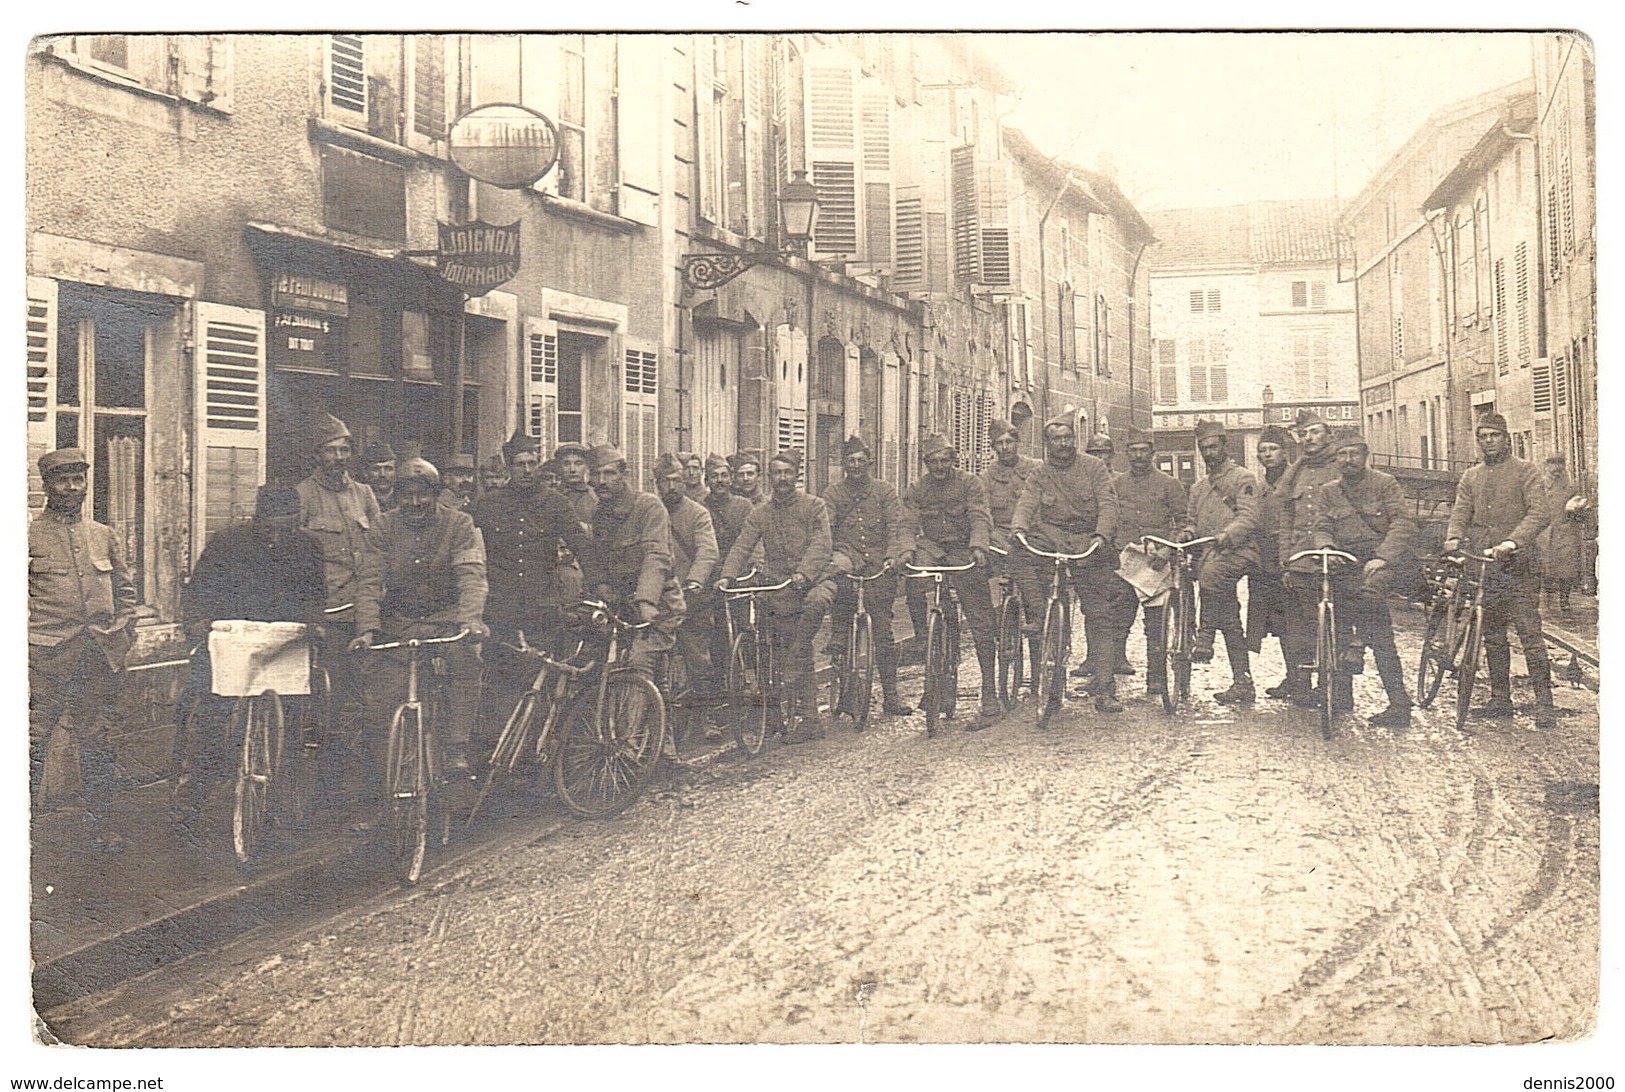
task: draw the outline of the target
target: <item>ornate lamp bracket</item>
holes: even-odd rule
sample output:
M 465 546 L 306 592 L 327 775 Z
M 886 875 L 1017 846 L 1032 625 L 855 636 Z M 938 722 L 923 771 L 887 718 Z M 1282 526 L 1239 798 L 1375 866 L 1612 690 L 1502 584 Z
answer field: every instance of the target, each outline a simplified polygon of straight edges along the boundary
M 788 258 L 802 255 L 799 250 L 693 253 L 683 255 L 683 278 L 686 285 L 694 290 L 712 290 L 727 284 L 754 266 L 780 262 Z

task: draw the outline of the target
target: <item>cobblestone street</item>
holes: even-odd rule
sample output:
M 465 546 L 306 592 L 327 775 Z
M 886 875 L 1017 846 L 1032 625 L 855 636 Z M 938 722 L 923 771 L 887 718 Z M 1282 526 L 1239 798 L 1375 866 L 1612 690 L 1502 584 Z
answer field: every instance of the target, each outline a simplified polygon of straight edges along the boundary
M 1175 717 L 1144 698 L 1139 677 L 1123 681 L 1129 711 L 1108 721 L 1078 700 L 1044 733 L 1026 703 L 986 732 L 925 739 L 918 715 L 740 762 L 731 755 L 681 778 L 611 824 L 566 824 L 554 836 L 509 840 L 428 878 L 419 890 L 388 896 L 276 938 L 250 938 L 202 962 L 129 987 L 118 1016 L 81 1023 L 77 1042 L 148 1046 L 712 1042 L 1515 1043 L 1586 1035 L 1595 1016 L 1598 932 L 1597 716 L 1591 691 L 1567 687 L 1562 703 L 1579 711 L 1544 733 L 1525 720 L 1474 723 L 1458 735 L 1446 709 L 1420 710 L 1409 732 L 1373 730 L 1345 715 L 1339 739 L 1324 743 L 1311 713 L 1266 700 L 1241 716 L 1201 699 Z M 1400 609 L 1402 654 L 1414 660 L 1416 614 Z M 1194 679 L 1200 697 L 1225 684 L 1223 667 L 1207 666 Z M 1382 705 L 1374 676 L 1357 682 L 1361 711 Z

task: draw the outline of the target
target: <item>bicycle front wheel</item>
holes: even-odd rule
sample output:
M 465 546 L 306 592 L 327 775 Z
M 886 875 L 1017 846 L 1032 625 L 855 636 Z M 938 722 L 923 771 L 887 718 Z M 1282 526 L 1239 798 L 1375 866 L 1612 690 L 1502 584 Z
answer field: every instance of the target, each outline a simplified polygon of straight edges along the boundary
M 1163 614 L 1163 644 L 1166 663 L 1166 674 L 1161 698 L 1165 712 L 1174 713 L 1181 699 L 1188 694 L 1190 673 L 1189 636 L 1187 631 L 1188 605 L 1184 597 L 1185 585 L 1179 582 L 1169 593 Z
M 944 708 L 947 703 L 944 691 L 949 684 L 945 676 L 949 650 L 945 621 L 940 611 L 932 610 L 928 616 L 925 651 L 924 672 L 925 677 L 923 701 L 927 737 L 937 734 L 939 719 L 947 715 Z
M 846 712 L 851 716 L 855 730 L 861 731 L 867 726 L 871 711 L 876 667 L 874 653 L 872 619 L 867 613 L 854 617 L 850 636 L 845 691 L 841 696 Z
M 1063 600 L 1053 600 L 1046 607 L 1041 639 L 1039 661 L 1034 668 L 1039 700 L 1046 705 L 1060 702 L 1066 683 L 1066 612 L 1068 608 Z
M 259 695 L 248 695 L 238 704 L 233 723 L 242 731 L 242 745 L 235 788 L 235 803 L 233 819 L 233 840 L 236 857 L 242 866 L 252 866 L 261 854 L 270 817 L 272 783 L 277 766 L 283 736 L 284 720 L 280 699 L 274 691 L 268 690 Z
M 754 633 L 743 631 L 735 636 L 731 650 L 726 686 L 735 737 L 740 748 L 745 754 L 754 756 L 761 752 L 768 730 L 768 709 L 763 681 L 758 662 L 758 647 Z
M 426 856 L 429 824 L 427 754 L 421 706 L 404 704 L 397 709 L 389 730 L 387 782 L 391 856 L 401 883 L 414 885 L 421 875 Z
M 572 812 L 582 818 L 601 819 L 616 816 L 634 802 L 646 786 L 652 767 L 642 759 L 652 749 L 657 750 L 665 729 L 665 710 L 661 695 L 651 680 L 634 670 L 612 670 L 599 686 L 590 686 L 576 696 L 563 716 L 554 771 L 555 786 L 561 799 Z
M 1319 704 L 1321 729 L 1324 739 L 1331 740 L 1333 732 L 1333 710 L 1335 695 L 1334 677 L 1336 673 L 1336 629 L 1334 608 L 1330 602 L 1322 602 L 1319 607 L 1317 628 L 1316 669 L 1319 685 Z
M 1447 647 L 1450 627 L 1451 605 L 1440 600 L 1431 610 L 1427 622 L 1419 660 L 1416 704 L 1421 707 L 1429 707 L 1436 697 L 1447 669 L 1452 650 Z
M 960 636 L 960 618 L 956 607 L 950 605 L 943 618 L 946 632 L 946 648 L 944 697 L 942 715 L 948 718 L 954 717 L 957 705 L 961 657 Z
M 1461 628 L 1456 654 L 1453 658 L 1457 687 L 1456 727 L 1458 731 L 1463 729 L 1470 710 L 1481 650 L 1482 630 L 1481 608 L 1475 606 L 1466 623 Z
M 998 696 L 1007 710 L 1015 708 L 1023 680 L 1024 654 L 1024 640 L 1021 628 L 1021 612 L 1019 600 L 1013 595 L 1006 595 L 1000 603 L 997 623 L 998 629 L 997 653 L 998 669 Z

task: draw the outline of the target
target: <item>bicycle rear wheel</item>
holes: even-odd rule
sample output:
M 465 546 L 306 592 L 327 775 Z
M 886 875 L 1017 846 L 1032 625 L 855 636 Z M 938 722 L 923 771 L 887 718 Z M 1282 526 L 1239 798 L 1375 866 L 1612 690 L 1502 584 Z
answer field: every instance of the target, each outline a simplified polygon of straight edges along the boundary
M 871 712 L 876 665 L 874 655 L 872 619 L 867 613 L 854 617 L 851 630 L 844 674 L 845 682 L 839 705 L 832 705 L 832 709 L 846 712 L 851 716 L 854 729 L 861 731 L 867 726 Z
M 943 716 L 947 718 L 953 717 L 957 708 L 959 677 L 961 658 L 960 635 L 960 619 L 957 606 L 950 603 L 943 616 L 947 639 L 945 669 L 946 681 L 944 689 Z
M 998 664 L 998 695 L 1007 710 L 1015 707 L 1023 681 L 1025 642 L 1021 629 L 1021 603 L 1014 595 L 1006 594 L 999 605 L 997 654 Z
M 733 640 L 726 684 L 734 735 L 740 748 L 745 754 L 754 756 L 762 750 L 769 727 L 768 705 L 758 661 L 758 646 L 753 632 L 741 631 Z
M 1188 615 L 1183 595 L 1184 587 L 1181 583 L 1171 590 L 1163 611 L 1163 641 L 1166 663 L 1166 673 L 1161 699 L 1165 712 L 1174 713 L 1182 697 L 1188 694 L 1190 671 L 1189 647 L 1190 643 L 1186 629 Z
M 1449 657 L 1452 650 L 1446 647 L 1449 635 L 1452 606 L 1440 599 L 1431 609 L 1427 623 L 1419 659 L 1416 704 L 1421 707 L 1429 707 L 1436 697 L 1449 664 Z
M 940 611 L 933 609 L 928 613 L 924 663 L 924 690 L 922 704 L 925 714 L 926 733 L 929 738 L 937 733 L 939 720 L 944 716 L 944 690 L 946 683 L 943 676 L 948 655 L 948 638 L 943 617 Z
M 590 686 L 577 695 L 565 712 L 560 728 L 561 738 L 554 769 L 555 786 L 563 803 L 578 817 L 593 819 L 613 818 L 636 800 L 647 783 L 652 768 L 640 759 L 664 733 L 665 708 L 660 693 L 651 680 L 633 670 L 612 670 L 600 687 Z
M 1320 721 L 1323 738 L 1329 740 L 1333 737 L 1333 710 L 1335 695 L 1334 677 L 1336 673 L 1336 629 L 1334 608 L 1330 602 L 1322 602 L 1319 606 L 1317 632 L 1316 669 L 1319 685 L 1319 699 Z
M 1461 628 L 1456 654 L 1453 658 L 1457 687 L 1457 703 L 1455 724 L 1458 731 L 1463 729 L 1470 710 L 1481 650 L 1482 630 L 1481 610 L 1476 605 Z
M 404 704 L 397 709 L 390 727 L 388 743 L 388 796 L 391 858 L 401 882 L 408 885 L 415 884 L 421 875 L 426 856 L 429 824 L 427 756 L 421 706 Z
M 1040 647 L 1039 663 L 1034 667 L 1039 700 L 1044 706 L 1039 726 L 1047 726 L 1052 706 L 1058 706 L 1062 699 L 1066 682 L 1066 612 L 1069 608 L 1064 600 L 1052 600 L 1046 607 Z
M 235 803 L 233 819 L 233 845 L 239 864 L 252 867 L 261 854 L 270 818 L 273 780 L 278 766 L 283 736 L 284 720 L 280 699 L 274 691 L 268 690 L 259 695 L 249 695 L 239 703 L 233 723 L 241 728 L 243 741 L 235 787 Z

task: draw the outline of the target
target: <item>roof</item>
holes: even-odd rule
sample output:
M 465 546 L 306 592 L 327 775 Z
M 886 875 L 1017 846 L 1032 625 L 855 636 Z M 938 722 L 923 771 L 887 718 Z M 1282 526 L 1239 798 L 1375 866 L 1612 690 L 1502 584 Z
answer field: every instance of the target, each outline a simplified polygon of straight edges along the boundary
M 1334 198 L 1254 202 L 1210 208 L 1193 208 L 1159 211 L 1150 214 L 1151 227 L 1158 240 L 1148 256 L 1152 268 L 1201 265 L 1287 263 L 1328 261 L 1336 259 L 1335 223 L 1338 209 Z
M 1531 93 L 1508 100 L 1480 139 L 1460 160 L 1425 200 L 1422 208 L 1429 210 L 1447 207 L 1484 177 L 1499 157 L 1518 138 L 1508 129 L 1527 137 L 1529 127 L 1536 119 L 1535 95 Z
M 1044 154 L 1018 128 L 1003 128 L 1004 151 L 1025 170 L 1045 177 L 1057 187 L 1070 179 L 1070 192 L 1093 206 L 1092 210 L 1109 214 L 1142 238 L 1152 239 L 1152 228 L 1109 176 Z

